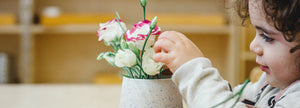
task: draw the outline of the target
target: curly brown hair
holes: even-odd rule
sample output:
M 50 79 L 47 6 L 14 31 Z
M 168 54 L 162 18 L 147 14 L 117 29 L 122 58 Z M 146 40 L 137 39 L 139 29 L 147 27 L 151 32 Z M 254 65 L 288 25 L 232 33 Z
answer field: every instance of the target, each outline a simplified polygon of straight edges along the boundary
M 266 14 L 266 20 L 274 22 L 274 27 L 279 31 L 283 33 L 283 36 L 286 41 L 290 42 L 295 41 L 295 37 L 297 36 L 300 31 L 300 0 L 262 0 L 263 8 Z M 249 7 L 248 9 L 249 4 L 249 0 L 236 0 L 236 3 L 235 8 L 238 14 L 242 20 L 242 25 L 245 25 L 245 21 L 249 18 Z M 298 49 L 300 49 L 300 44 L 290 50 L 291 53 L 295 52 Z

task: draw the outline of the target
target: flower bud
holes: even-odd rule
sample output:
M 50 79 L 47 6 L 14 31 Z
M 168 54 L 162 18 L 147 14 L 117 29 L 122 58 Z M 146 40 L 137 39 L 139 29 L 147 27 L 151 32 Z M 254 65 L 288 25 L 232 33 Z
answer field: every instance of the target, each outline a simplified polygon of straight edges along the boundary
M 140 3 L 142 7 L 145 7 L 147 3 L 147 0 L 140 0 Z
M 128 43 L 128 48 L 138 56 L 140 52 L 139 51 L 139 50 L 135 44 L 134 42 L 128 42 L 127 45 Z
M 157 21 L 157 16 L 155 16 L 152 20 L 150 25 L 150 29 L 152 29 L 152 30 L 156 27 Z
M 122 39 L 121 40 L 121 48 L 123 49 L 127 49 L 128 47 L 127 43 Z
M 115 54 L 111 52 L 107 52 L 99 54 L 99 57 L 98 55 L 97 60 L 100 60 L 104 58 L 110 65 L 115 66 L 116 66 L 115 63 Z
M 100 53 L 97 58 L 98 61 L 102 59 L 103 59 L 103 57 L 105 53 Z

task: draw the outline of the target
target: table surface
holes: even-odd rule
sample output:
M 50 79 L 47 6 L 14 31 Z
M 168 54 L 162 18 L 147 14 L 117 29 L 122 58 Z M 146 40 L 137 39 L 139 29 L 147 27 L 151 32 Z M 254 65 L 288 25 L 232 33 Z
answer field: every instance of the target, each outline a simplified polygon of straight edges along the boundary
M 55 85 L 49 84 L 47 85 L 0 85 L 0 104 L 1 108 L 118 108 L 119 104 L 121 89 L 121 85 Z
M 121 89 L 121 85 L 108 85 L 86 84 L 73 84 L 75 85 L 69 84 L 22 84 L 18 85 L 16 84 L 10 85 L 2 84 L 0 87 L 0 104 L 1 108 L 119 108 Z M 186 107 L 185 103 L 183 107 Z

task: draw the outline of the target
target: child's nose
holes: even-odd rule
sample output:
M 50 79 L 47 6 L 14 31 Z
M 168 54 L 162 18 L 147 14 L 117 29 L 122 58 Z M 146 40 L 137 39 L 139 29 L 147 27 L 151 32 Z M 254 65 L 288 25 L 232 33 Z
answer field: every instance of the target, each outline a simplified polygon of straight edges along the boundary
M 250 45 L 250 50 L 259 56 L 262 56 L 263 54 L 263 50 L 257 39 L 257 37 L 255 37 L 252 41 Z

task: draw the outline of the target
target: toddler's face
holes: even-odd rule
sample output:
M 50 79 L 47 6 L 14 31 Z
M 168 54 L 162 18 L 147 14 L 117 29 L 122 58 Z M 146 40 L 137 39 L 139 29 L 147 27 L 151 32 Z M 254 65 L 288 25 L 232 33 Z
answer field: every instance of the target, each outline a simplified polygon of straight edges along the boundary
M 266 73 L 268 83 L 273 86 L 278 88 L 283 89 L 290 85 L 293 82 L 300 78 L 300 73 L 297 68 L 295 62 L 295 60 L 299 53 L 299 51 L 292 53 L 289 52 L 290 49 L 297 45 L 297 43 L 293 42 L 288 42 L 284 39 L 283 34 L 279 31 L 275 29 L 272 22 L 268 22 L 265 18 L 265 14 L 262 5 L 262 1 L 260 0 L 249 0 L 249 10 L 251 22 L 256 29 L 256 35 L 250 46 L 251 51 L 255 53 L 257 55 L 256 60 L 256 62 L 260 65 L 262 70 Z

